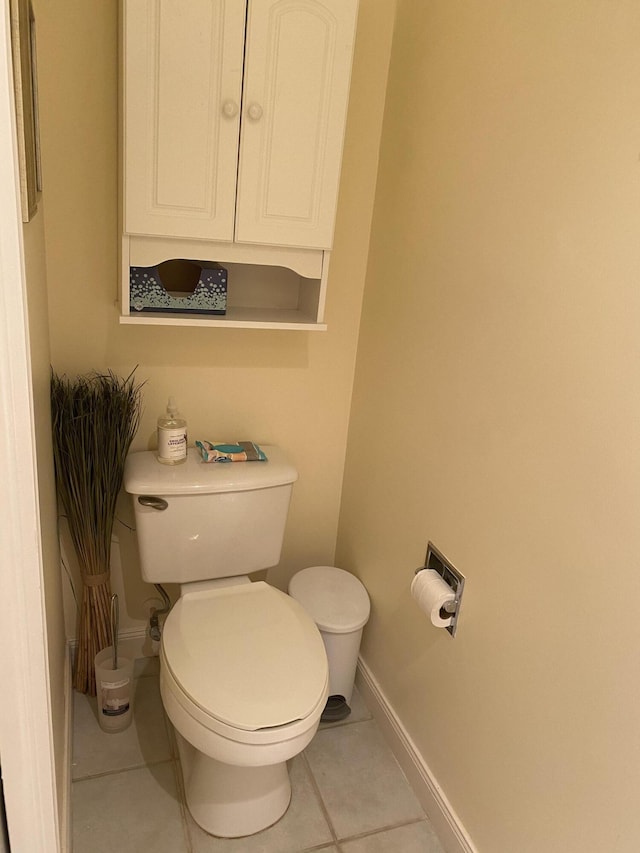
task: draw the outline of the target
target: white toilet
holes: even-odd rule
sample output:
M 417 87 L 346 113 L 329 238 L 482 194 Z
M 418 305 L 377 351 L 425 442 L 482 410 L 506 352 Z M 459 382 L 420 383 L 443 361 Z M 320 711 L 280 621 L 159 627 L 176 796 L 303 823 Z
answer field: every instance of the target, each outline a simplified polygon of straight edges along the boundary
M 275 823 L 288 808 L 291 790 L 286 762 L 307 746 L 317 729 L 328 694 L 329 674 L 324 644 L 315 623 L 296 600 L 263 582 L 250 582 L 247 574 L 278 564 L 292 488 L 298 473 L 277 447 L 264 447 L 268 462 L 207 464 L 191 449 L 186 463 L 170 467 L 158 463 L 153 452 L 130 453 L 125 470 L 125 489 L 133 495 L 142 577 L 150 583 L 178 582 L 182 593 L 165 621 L 160 652 L 160 686 L 164 707 L 176 730 L 187 803 L 192 816 L 204 830 L 216 836 L 235 837 L 253 834 Z

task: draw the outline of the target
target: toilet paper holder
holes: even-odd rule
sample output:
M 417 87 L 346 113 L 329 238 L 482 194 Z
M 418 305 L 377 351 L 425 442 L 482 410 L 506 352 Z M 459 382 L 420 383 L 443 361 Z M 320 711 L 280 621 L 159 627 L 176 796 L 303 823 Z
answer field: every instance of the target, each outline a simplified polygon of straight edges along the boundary
M 444 629 L 453 637 L 455 636 L 465 581 L 464 575 L 429 541 L 424 565 L 415 570 L 415 574 L 427 569 L 435 570 L 455 594 L 455 600 L 444 605 L 443 610 L 452 615 L 452 623 Z

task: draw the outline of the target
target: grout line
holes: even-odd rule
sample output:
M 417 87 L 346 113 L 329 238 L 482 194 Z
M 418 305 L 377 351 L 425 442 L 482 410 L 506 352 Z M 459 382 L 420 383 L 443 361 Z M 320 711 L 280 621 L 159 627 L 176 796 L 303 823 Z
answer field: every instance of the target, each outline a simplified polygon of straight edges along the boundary
M 175 763 L 176 759 L 173 757 L 147 762 L 126 767 L 109 770 L 97 773 L 90 774 L 72 779 L 72 783 L 81 782 L 132 771 L 160 765 L 168 763 Z
M 185 839 L 187 853 L 192 853 L 193 849 L 191 835 L 188 824 L 186 798 L 182 769 L 179 759 L 176 759 L 174 763 L 174 774 L 176 782 L 176 788 L 178 796 L 178 802 L 180 810 L 183 832 Z
M 338 843 L 338 837 L 332 822 L 327 808 L 322 797 L 320 790 L 306 755 L 306 749 L 301 754 L 309 775 L 313 789 L 315 793 L 321 809 L 329 828 L 334 845 Z
M 338 728 L 357 724 L 363 722 L 367 722 L 372 719 L 371 715 L 370 717 L 361 719 L 347 719 L 330 723 L 324 723 L 319 726 L 318 731 L 319 732 L 331 730 Z
M 164 709 L 162 705 L 162 713 L 170 751 L 172 758 L 179 759 L 179 755 L 178 750 L 174 727 Z
M 422 823 L 429 823 L 427 816 L 423 813 L 422 817 L 399 821 L 394 823 L 381 826 L 352 835 L 341 837 L 336 832 L 316 781 L 305 751 L 303 756 L 311 777 L 312 782 L 334 839 L 334 843 L 338 848 L 339 853 L 342 849 L 341 844 L 369 837 L 401 827 Z M 341 725 L 351 724 L 358 725 L 371 724 L 378 729 L 377 721 L 372 717 L 368 719 L 360 719 L 346 722 Z M 329 731 L 334 728 L 340 727 L 341 724 L 336 724 L 321 731 Z M 403 775 L 404 771 L 398 766 Z
M 340 843 L 345 843 L 370 837 L 399 828 L 418 824 L 422 823 L 429 824 L 428 818 L 423 817 L 406 821 L 402 821 L 392 824 L 387 825 L 382 827 L 366 831 L 339 839 Z
M 191 831 L 189 825 L 189 819 L 193 820 L 190 815 L 186 799 L 186 792 L 182 765 L 180 761 L 177 745 L 177 740 L 174 728 L 167 716 L 165 713 L 165 721 L 170 734 L 171 741 L 175 749 L 174 772 L 179 800 L 179 804 L 184 836 L 185 836 L 187 847 L 187 853 L 192 853 L 193 849 L 193 841 Z

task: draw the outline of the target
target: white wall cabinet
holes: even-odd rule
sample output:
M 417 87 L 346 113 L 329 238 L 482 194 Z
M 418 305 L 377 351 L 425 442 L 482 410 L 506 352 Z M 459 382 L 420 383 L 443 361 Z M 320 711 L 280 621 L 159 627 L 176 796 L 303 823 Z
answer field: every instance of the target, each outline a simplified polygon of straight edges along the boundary
M 150 258 L 149 246 L 154 245 L 154 264 L 166 259 L 177 243 L 194 257 L 220 261 L 231 252 L 239 263 L 254 266 L 253 276 L 260 276 L 260 266 L 275 266 L 273 248 L 277 247 L 277 265 L 300 273 L 301 324 L 321 326 L 328 256 L 333 236 L 358 0 L 123 0 L 122 52 L 123 280 L 128 267 Z M 246 302 L 246 286 L 237 294 L 230 274 L 229 305 Z M 318 294 L 315 315 L 307 297 L 309 289 Z M 150 317 L 130 317 L 130 321 L 152 322 Z M 128 301 L 123 291 L 123 314 L 128 314 Z M 200 322 L 224 324 L 228 317 Z M 265 303 L 269 288 L 266 284 L 260 301 Z M 303 281 L 313 269 L 310 288 Z M 273 280 L 273 269 L 265 277 Z

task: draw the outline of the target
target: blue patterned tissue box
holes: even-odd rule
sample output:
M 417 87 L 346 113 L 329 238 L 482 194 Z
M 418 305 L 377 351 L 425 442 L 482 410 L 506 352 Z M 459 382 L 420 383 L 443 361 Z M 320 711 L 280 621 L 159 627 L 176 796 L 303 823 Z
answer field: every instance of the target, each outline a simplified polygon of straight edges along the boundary
M 227 293 L 227 270 L 215 262 L 178 259 L 165 261 L 152 267 L 130 267 L 130 313 L 143 312 L 166 313 L 182 313 L 224 315 L 226 311 Z

